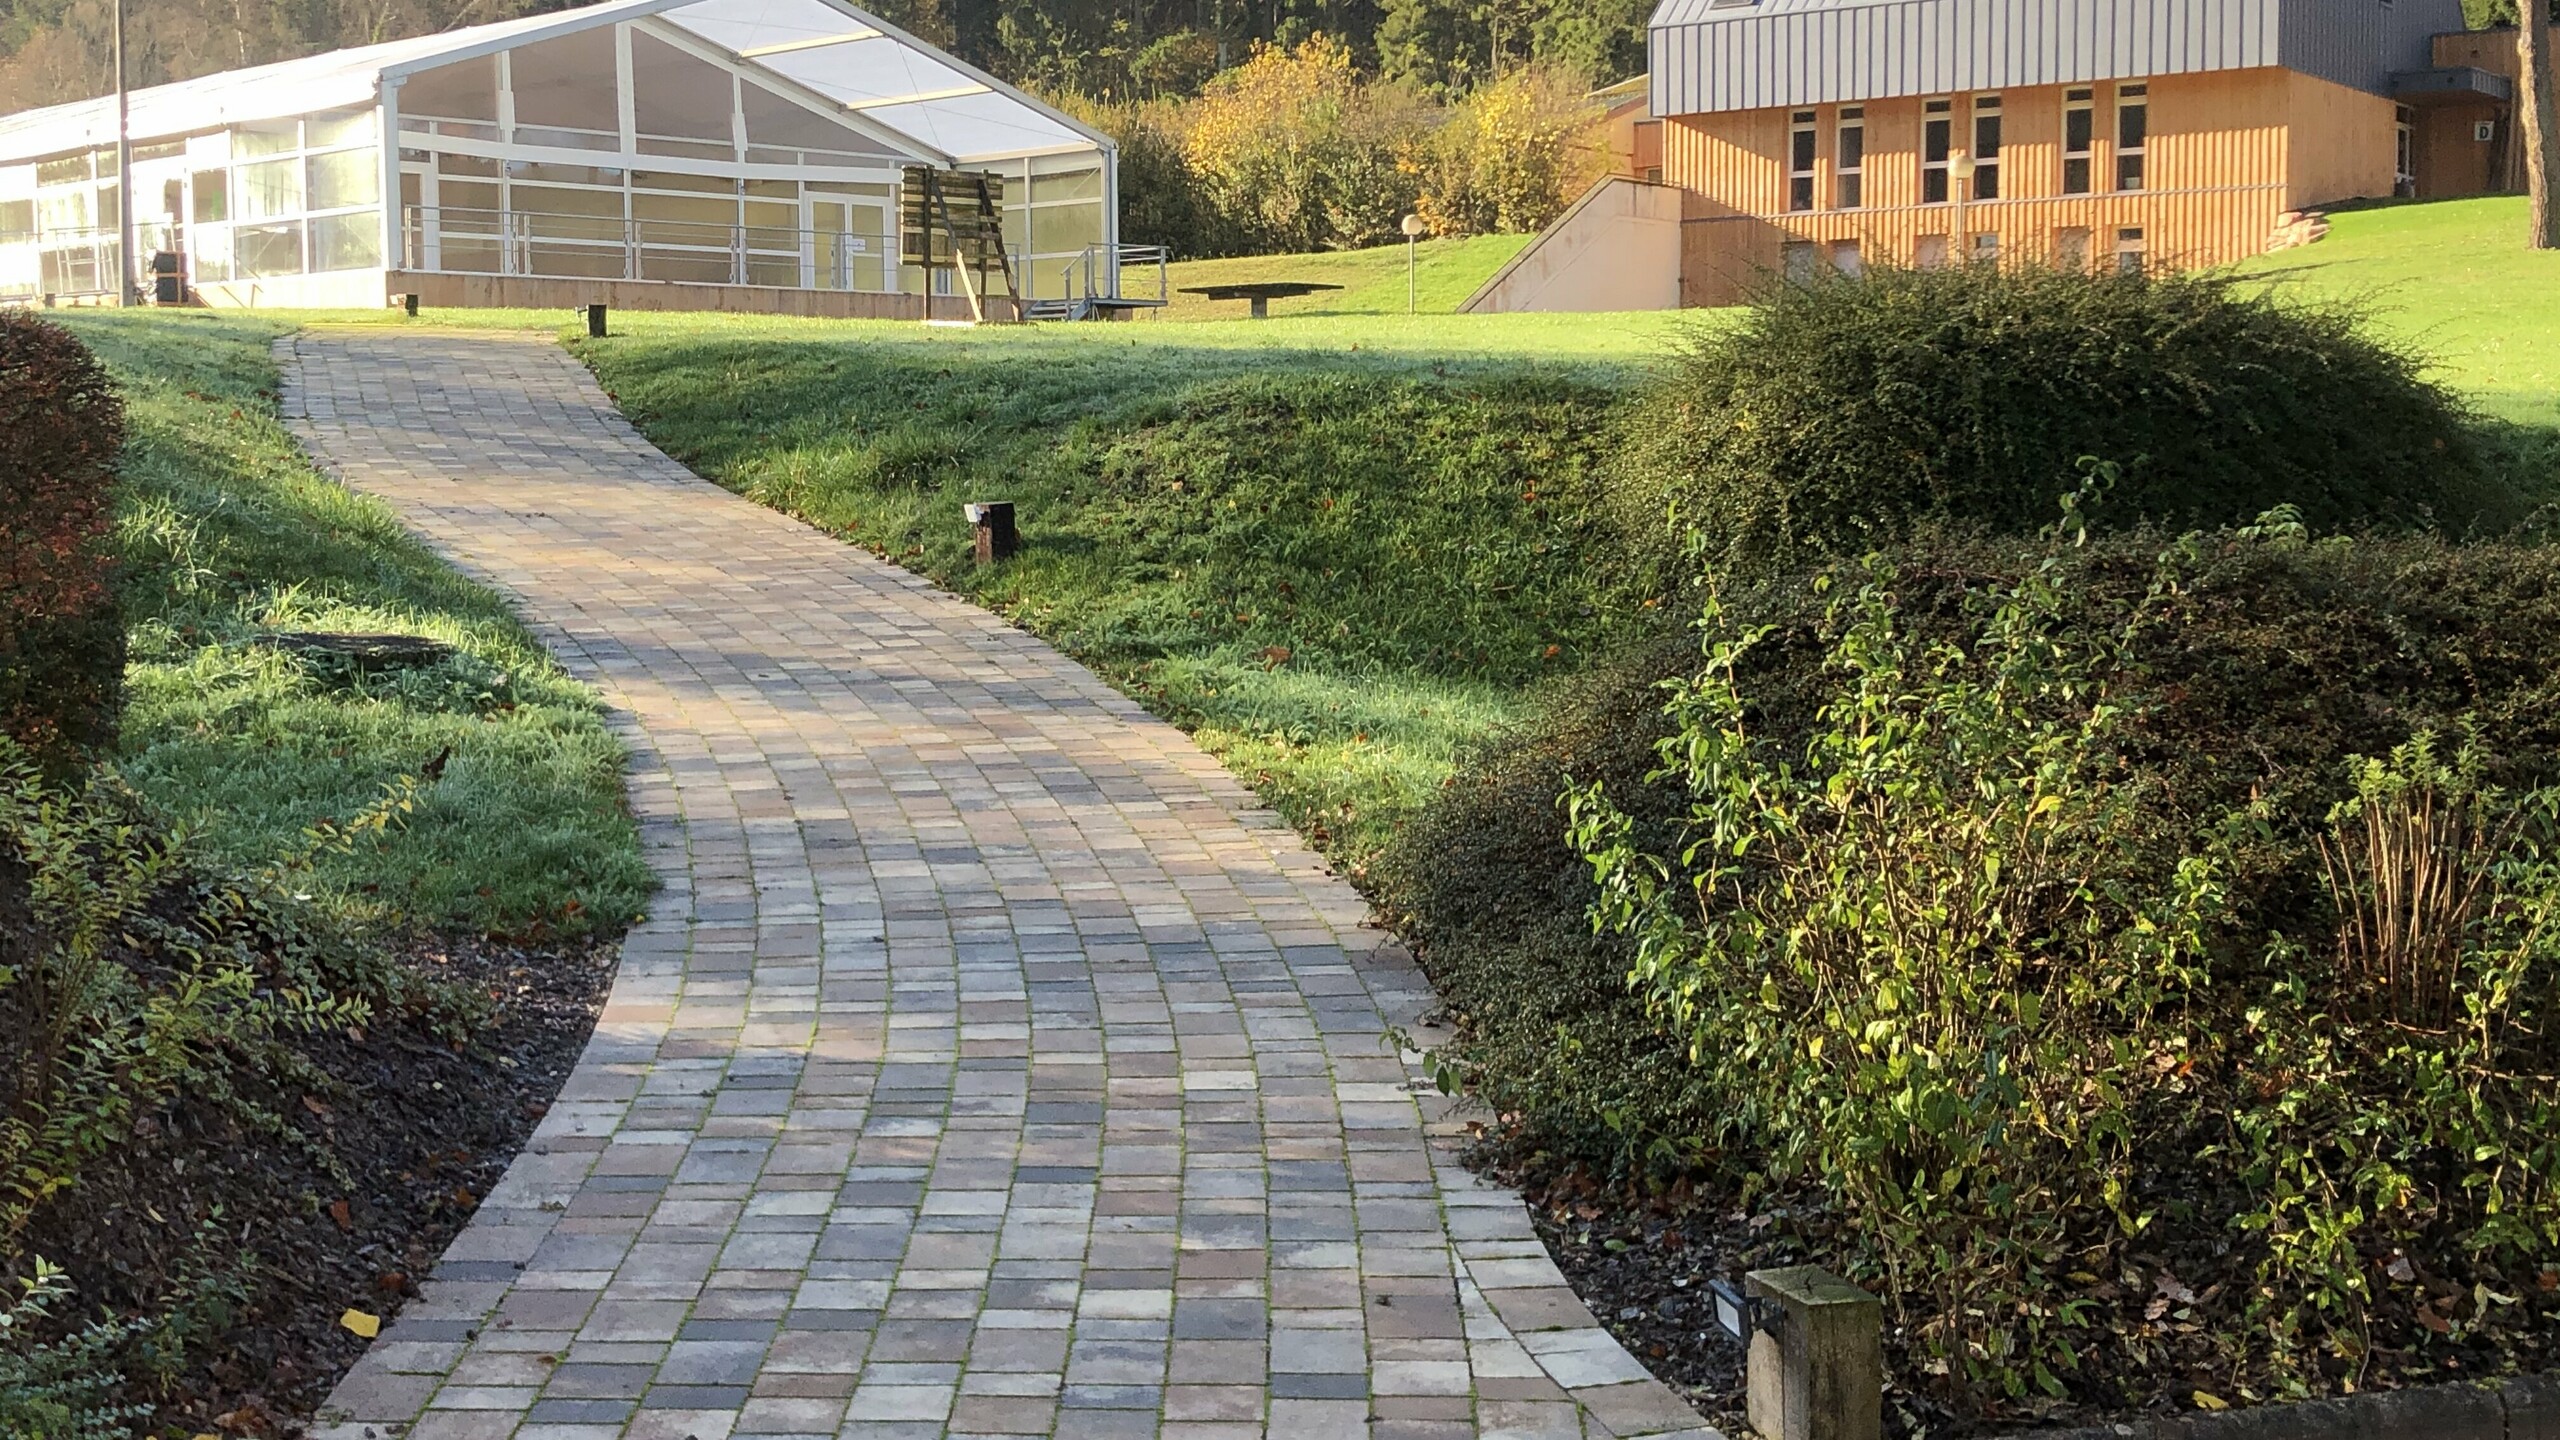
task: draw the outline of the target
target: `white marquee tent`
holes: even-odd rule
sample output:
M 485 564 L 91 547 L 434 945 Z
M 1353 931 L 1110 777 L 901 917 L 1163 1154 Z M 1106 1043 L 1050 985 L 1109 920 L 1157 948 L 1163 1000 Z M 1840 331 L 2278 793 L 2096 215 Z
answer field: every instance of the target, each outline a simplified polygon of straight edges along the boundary
M 1117 254 L 1116 153 L 1106 136 L 839 0 L 612 0 L 585 8 L 353 49 L 137 91 L 129 102 L 137 254 L 180 254 L 189 292 L 212 304 L 381 305 L 390 294 L 419 293 L 440 304 L 625 303 L 884 315 L 921 313 L 926 292 L 951 293 L 953 275 L 898 264 L 898 184 L 907 165 L 991 172 L 1004 180 L 1004 234 L 1025 294 L 1050 298 L 1112 288 Z M 0 117 L 0 300 L 111 294 L 119 266 L 114 103 L 110 97 Z

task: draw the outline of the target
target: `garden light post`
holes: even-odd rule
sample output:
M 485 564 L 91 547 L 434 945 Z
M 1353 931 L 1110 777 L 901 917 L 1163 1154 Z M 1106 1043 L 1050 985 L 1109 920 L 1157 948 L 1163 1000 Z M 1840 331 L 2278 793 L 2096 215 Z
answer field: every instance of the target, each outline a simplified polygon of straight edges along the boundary
M 1965 231 L 1965 202 L 1975 173 L 1975 160 L 1968 147 L 1950 156 L 1949 167 L 1953 205 L 1953 228 L 1955 232 L 1951 237 L 1957 264 L 1969 264 L 1972 258 L 1971 238 Z
M 131 162 L 125 50 L 125 0 L 116 0 L 113 9 L 113 57 L 117 123 L 116 136 L 119 245 L 117 265 L 117 306 L 122 307 L 134 304 L 134 255 L 135 229 L 132 216 Z
M 1400 229 L 1408 241 L 1408 315 L 1418 313 L 1418 296 L 1416 276 L 1416 247 L 1418 239 L 1425 229 L 1424 223 L 1418 215 L 1408 213 L 1400 223 Z

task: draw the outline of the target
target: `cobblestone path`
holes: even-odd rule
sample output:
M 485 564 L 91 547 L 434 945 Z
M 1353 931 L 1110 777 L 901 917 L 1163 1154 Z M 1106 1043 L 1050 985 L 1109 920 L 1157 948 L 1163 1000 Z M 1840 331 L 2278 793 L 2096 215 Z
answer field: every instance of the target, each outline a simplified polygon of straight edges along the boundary
M 1439 1110 L 1387 1038 L 1427 1008 L 1427 981 L 1301 841 L 1208 755 L 1048 646 L 913 576 L 699 479 L 643 441 L 564 351 L 533 339 L 340 330 L 281 341 L 286 411 L 325 468 L 390 505 L 456 563 L 510 592 L 561 660 L 608 696 L 633 755 L 629 794 L 663 891 L 628 940 L 602 1023 L 556 1105 L 424 1287 L 338 1388 L 314 1433 L 324 1440 L 720 1440 L 759 1437 L 1553 1437 L 1712 1433 L 1596 1325 L 1543 1252 L 1515 1195 L 1478 1183 L 1430 1138 Z

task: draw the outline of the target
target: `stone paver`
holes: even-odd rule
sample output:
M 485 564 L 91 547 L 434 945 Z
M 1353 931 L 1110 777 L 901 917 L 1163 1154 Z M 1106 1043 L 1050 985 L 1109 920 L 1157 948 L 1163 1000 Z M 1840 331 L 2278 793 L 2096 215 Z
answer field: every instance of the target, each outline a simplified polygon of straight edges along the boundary
M 913 576 L 700 480 L 641 440 L 563 351 L 528 339 L 316 331 L 282 342 L 286 409 L 317 458 L 473 572 L 511 592 L 561 660 L 606 693 L 634 755 L 628 791 L 663 891 L 629 939 L 597 1033 L 545 1121 L 422 1290 L 335 1391 L 315 1435 L 443 1440 L 889 1440 L 957 1435 L 1172 1440 L 1713 1435 L 1595 1324 L 1544 1254 L 1515 1195 L 1477 1183 L 1434 1138 L 1453 1128 L 1390 1034 L 1418 1031 L 1428 984 L 1347 887 L 1207 754 L 1044 644 Z

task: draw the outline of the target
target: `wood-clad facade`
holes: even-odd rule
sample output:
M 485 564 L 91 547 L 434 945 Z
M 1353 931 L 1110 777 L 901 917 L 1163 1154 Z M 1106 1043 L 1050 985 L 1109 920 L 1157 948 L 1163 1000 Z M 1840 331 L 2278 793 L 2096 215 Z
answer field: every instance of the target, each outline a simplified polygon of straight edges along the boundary
M 1683 191 L 1682 303 L 1733 304 L 1769 275 L 1880 263 L 1931 265 L 1964 258 L 2085 265 L 2225 263 L 2267 251 L 2297 211 L 2356 198 L 2427 192 L 2414 172 L 2435 153 L 2436 112 L 2395 95 L 2405 71 L 2432 61 L 2425 26 L 2460 12 L 2439 0 L 2260 0 L 2199 6 L 2192 0 L 1666 0 L 1654 23 L 1654 109 L 1661 117 L 1661 180 Z
M 1663 125 L 1663 175 L 1685 190 L 1683 302 L 1692 305 L 1734 304 L 1760 277 L 1808 262 L 1929 264 L 1957 256 L 2103 265 L 2137 254 L 2151 263 L 2212 266 L 2263 252 L 2285 213 L 2350 197 L 2390 195 L 2397 183 L 2397 109 L 2391 100 L 2286 69 L 2265 67 L 2143 80 L 1671 117 Z M 1933 163 L 1927 127 L 1935 120 L 1948 131 L 1933 154 L 1944 158 L 1996 114 L 1998 142 L 1979 147 L 1970 184 Z M 2087 116 L 2086 144 L 2066 155 L 2066 129 L 2075 110 Z M 2140 147 L 2121 147 L 2126 115 L 2138 107 Z M 1801 168 L 1798 134 L 1810 130 L 1813 164 Z M 1982 198 L 1984 176 L 1995 174 L 1996 198 Z M 1808 171 L 1813 203 L 1801 206 Z

